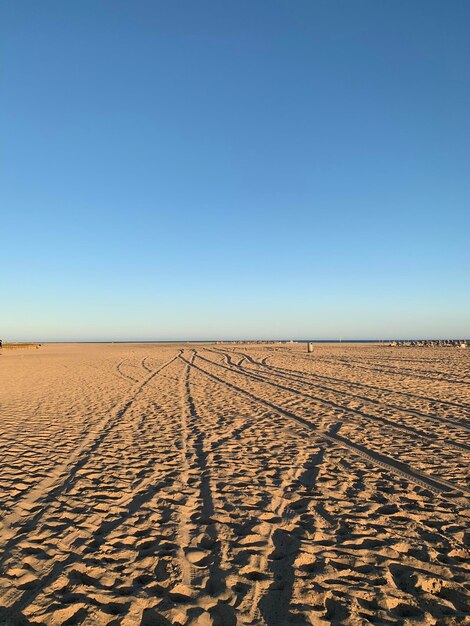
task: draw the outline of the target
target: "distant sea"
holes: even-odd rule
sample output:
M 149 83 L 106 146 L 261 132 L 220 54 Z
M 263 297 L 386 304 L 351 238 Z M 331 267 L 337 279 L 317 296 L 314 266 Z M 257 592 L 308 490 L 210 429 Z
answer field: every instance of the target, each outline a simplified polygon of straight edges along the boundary
M 92 340 L 65 340 L 43 341 L 41 343 L 80 343 L 103 344 L 111 343 L 118 344 L 144 343 L 155 344 L 182 343 L 214 343 L 218 342 L 229 343 L 281 343 L 285 344 L 294 343 L 356 343 L 388 343 L 391 341 L 409 342 L 410 341 L 426 341 L 453 340 L 470 341 L 470 340 L 459 337 L 445 338 L 422 338 L 416 339 L 390 337 L 386 339 L 322 339 L 298 339 L 294 340 L 284 339 L 262 339 L 258 340 L 250 339 L 236 339 L 238 340 L 224 339 L 178 340 L 115 340 L 117 341 L 107 340 L 100 341 Z

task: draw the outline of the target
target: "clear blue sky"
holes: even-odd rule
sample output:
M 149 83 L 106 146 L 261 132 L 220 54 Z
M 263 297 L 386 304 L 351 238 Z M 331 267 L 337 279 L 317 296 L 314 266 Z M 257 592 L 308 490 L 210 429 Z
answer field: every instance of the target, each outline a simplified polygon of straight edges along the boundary
M 11 0 L 0 2 L 0 129 L 2 146 L 0 184 L 0 336 L 7 339 L 189 339 L 254 337 L 313 338 L 449 337 L 470 335 L 470 121 L 470 1 L 296 0 L 185 1 Z

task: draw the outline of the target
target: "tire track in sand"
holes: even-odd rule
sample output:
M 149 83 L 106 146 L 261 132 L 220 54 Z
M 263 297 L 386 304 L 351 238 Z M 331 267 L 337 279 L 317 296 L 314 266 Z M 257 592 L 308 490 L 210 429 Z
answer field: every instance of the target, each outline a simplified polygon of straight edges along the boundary
M 274 376 L 288 377 L 294 379 L 300 383 L 311 385 L 320 389 L 328 391 L 369 403 L 382 406 L 437 423 L 440 425 L 445 424 L 470 432 L 470 426 L 462 421 L 455 420 L 445 417 L 439 417 L 411 408 L 405 408 L 367 396 L 359 395 L 350 391 L 344 391 L 334 387 L 328 387 L 324 385 L 324 380 L 335 385 L 354 386 L 369 389 L 376 393 L 380 391 L 398 396 L 402 396 L 411 397 L 433 403 L 454 406 L 467 410 L 466 407 L 453 403 L 447 403 L 444 401 L 436 400 L 412 394 L 376 387 L 362 383 L 355 383 L 346 379 L 338 379 L 313 373 L 277 366 L 267 364 L 267 360 L 272 357 L 266 357 L 261 361 L 257 361 L 252 357 L 248 355 L 244 355 L 245 359 L 256 367 L 263 367 Z M 215 350 L 208 351 L 225 354 Z M 240 366 L 240 361 L 237 365 Z
M 407 465 L 378 452 L 370 450 L 364 446 L 352 442 L 340 436 L 321 429 L 308 420 L 259 397 L 251 392 L 225 380 L 194 363 L 190 363 L 184 357 L 180 357 L 187 363 L 214 380 L 252 399 L 283 416 L 311 432 L 315 432 L 319 437 L 332 442 L 347 450 L 354 455 L 364 459 L 373 465 L 381 467 L 392 473 L 408 480 L 413 483 L 425 488 L 455 504 L 459 502 L 465 506 L 468 501 L 462 497 L 463 490 L 451 483 L 428 475 L 413 469 Z
M 121 360 L 116 366 L 116 369 L 120 377 L 133 382 L 140 382 L 136 378 L 130 375 L 125 373 L 122 369 L 123 366 L 125 362 L 129 360 L 128 358 Z
M 333 377 L 311 372 L 306 372 L 283 367 L 278 369 L 293 371 L 303 376 L 312 377 L 316 379 L 326 380 L 335 384 L 338 383 L 355 387 L 363 388 L 374 391 L 380 391 L 385 393 L 428 402 L 430 404 L 467 410 L 470 410 L 470 404 L 437 399 L 406 391 L 400 391 L 384 387 L 378 387 L 365 383 L 352 380 Z M 287 355 L 312 364 L 312 360 L 290 351 Z M 262 361 L 266 366 L 269 360 L 273 358 L 276 354 L 265 357 Z M 282 356 L 286 356 L 286 353 L 282 353 Z M 338 361 L 332 361 L 334 364 Z M 234 353 L 240 354 L 238 351 Z
M 228 601 L 230 596 L 226 583 L 226 573 L 221 566 L 221 558 L 222 548 L 219 536 L 219 523 L 214 520 L 215 509 L 212 488 L 211 469 L 208 460 L 208 449 L 205 442 L 205 435 L 200 426 L 201 420 L 197 410 L 191 389 L 191 367 L 194 355 L 187 361 L 180 355 L 181 359 L 186 365 L 181 382 L 181 450 L 183 470 L 181 475 L 186 502 L 181 506 L 178 533 L 179 554 L 178 558 L 181 575 L 181 584 L 176 585 L 170 595 L 173 600 L 191 602 L 204 607 L 212 617 L 234 621 L 234 612 Z
M 37 523 L 53 501 L 66 489 L 70 487 L 77 473 L 103 441 L 107 435 L 128 410 L 145 387 L 157 374 L 178 358 L 180 351 L 147 376 L 143 381 L 138 382 L 130 388 L 127 398 L 114 405 L 106 416 L 102 418 L 82 441 L 73 454 L 57 467 L 51 475 L 42 480 L 24 499 L 20 501 L 10 513 L 0 521 L 0 529 L 7 540 L 1 562 L 3 562 L 18 539 L 19 529 L 25 529 L 29 532 Z
M 343 391 L 323 386 L 303 380 L 296 376 L 272 371 L 269 366 L 264 366 L 267 371 L 262 370 L 258 367 L 255 371 L 249 370 L 239 364 L 235 364 L 228 360 L 230 369 L 257 379 L 262 379 L 266 383 L 331 407 L 360 417 L 374 423 L 381 423 L 394 430 L 410 435 L 414 435 L 426 441 L 433 442 L 438 439 L 441 444 L 458 452 L 465 457 L 470 457 L 470 445 L 458 442 L 452 439 L 442 438 L 437 433 L 429 434 L 409 425 L 395 422 L 383 416 L 379 416 L 339 404 L 334 401 L 319 397 L 310 393 L 305 393 L 295 388 L 288 388 L 267 378 L 270 376 L 276 380 L 281 378 L 291 383 L 302 385 L 313 386 L 319 389 L 336 394 L 350 396 L 363 402 L 374 406 L 391 408 L 408 416 L 411 413 L 435 421 L 440 420 L 421 413 L 412 411 L 361 396 L 357 396 Z M 262 366 L 251 357 L 245 359 L 256 366 Z M 470 430 L 462 424 L 462 430 Z M 205 359 L 200 354 L 199 358 Z M 206 359 L 216 365 L 220 365 Z
M 144 357 L 141 362 L 140 364 L 143 369 L 150 373 L 153 371 L 151 367 L 148 364 L 149 357 Z
M 455 384 L 469 385 L 470 381 L 460 379 L 449 373 L 446 373 L 442 376 L 433 376 L 428 374 L 434 374 L 437 372 L 419 373 L 415 370 L 403 367 L 398 370 L 389 366 L 380 364 L 370 363 L 366 360 L 362 361 L 340 359 L 339 357 L 338 362 L 349 367 L 357 367 L 361 369 L 369 369 L 367 370 L 382 372 L 388 374 L 395 374 L 410 378 L 418 378 L 440 382 Z
M 284 391 L 316 401 L 320 400 L 316 397 L 278 383 L 273 382 L 255 373 L 248 372 L 242 368 L 234 368 L 218 363 L 198 354 L 199 359 L 218 368 L 224 369 L 235 375 L 239 375 L 249 380 L 254 380 Z M 372 459 L 374 455 L 381 455 L 382 459 L 387 458 L 398 469 L 410 468 L 410 466 L 394 457 L 387 456 L 371 450 L 362 444 L 341 436 L 342 445 L 349 445 L 370 454 Z M 456 484 L 435 474 L 430 475 L 423 471 L 411 470 L 421 476 L 431 478 L 434 483 L 437 483 L 453 491 L 470 496 L 470 490 L 460 484 Z M 330 401 L 321 401 L 321 404 L 325 404 L 336 409 L 341 409 L 346 413 L 358 414 L 363 418 L 373 422 L 388 422 L 388 420 L 372 416 L 361 411 L 353 409 L 342 408 L 342 406 Z M 406 435 L 415 434 L 419 434 L 416 430 L 393 425 L 386 424 L 398 431 L 403 431 Z M 419 433 L 423 439 L 434 442 L 439 439 L 434 438 L 430 435 L 425 436 Z M 459 449 L 459 453 L 464 456 L 469 454 Z

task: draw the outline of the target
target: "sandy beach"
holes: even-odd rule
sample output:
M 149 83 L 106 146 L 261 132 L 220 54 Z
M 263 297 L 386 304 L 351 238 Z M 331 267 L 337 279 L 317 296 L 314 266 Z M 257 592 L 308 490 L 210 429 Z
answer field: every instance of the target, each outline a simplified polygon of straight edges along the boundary
M 378 344 L 316 344 L 310 356 L 304 344 L 49 344 L 33 350 L 4 350 L 0 358 L 0 488 L 1 510 L 0 624 L 22 624 L 107 626 L 349 624 L 464 624 L 469 618 L 468 520 L 470 433 L 470 350 L 430 348 L 392 348 Z

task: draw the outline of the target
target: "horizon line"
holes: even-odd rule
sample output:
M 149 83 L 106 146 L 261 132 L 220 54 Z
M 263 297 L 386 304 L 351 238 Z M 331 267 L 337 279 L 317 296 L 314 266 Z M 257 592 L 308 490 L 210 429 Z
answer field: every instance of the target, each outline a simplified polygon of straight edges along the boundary
M 256 342 L 261 343 L 304 343 L 308 342 L 319 343 L 365 343 L 399 341 L 446 341 L 450 340 L 457 341 L 470 341 L 470 339 L 463 337 L 452 336 L 438 337 L 402 337 L 391 336 L 384 338 L 339 338 L 335 339 L 331 338 L 326 339 L 304 338 L 289 339 L 267 338 L 234 338 L 230 339 L 226 338 L 212 339 L 13 339 L 3 340 L 3 344 L 14 343 L 39 343 L 43 344 L 62 343 L 97 343 L 95 344 L 116 343 L 215 343 L 219 342 L 228 343 L 252 343 Z

